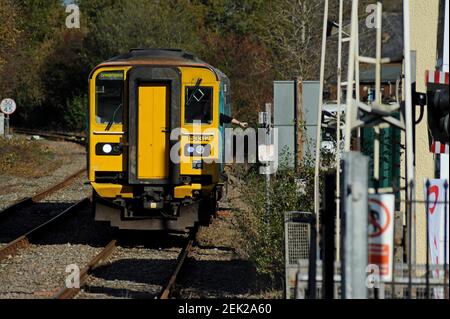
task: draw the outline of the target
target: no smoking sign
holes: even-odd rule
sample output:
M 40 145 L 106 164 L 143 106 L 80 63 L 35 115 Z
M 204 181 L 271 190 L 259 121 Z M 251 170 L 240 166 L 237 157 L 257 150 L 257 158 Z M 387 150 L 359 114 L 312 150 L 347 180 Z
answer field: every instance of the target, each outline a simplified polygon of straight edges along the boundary
M 369 199 L 369 206 L 370 210 L 369 215 L 369 236 L 373 238 L 381 235 L 387 231 L 390 225 L 392 217 L 391 218 L 392 212 L 388 206 L 380 200 L 373 198 Z
M 383 194 L 381 195 L 369 195 L 369 214 L 368 219 L 369 223 L 368 227 L 369 235 L 369 263 L 379 265 L 381 278 L 384 282 L 392 280 L 393 264 L 393 227 L 393 219 L 395 204 L 395 196 L 391 194 Z

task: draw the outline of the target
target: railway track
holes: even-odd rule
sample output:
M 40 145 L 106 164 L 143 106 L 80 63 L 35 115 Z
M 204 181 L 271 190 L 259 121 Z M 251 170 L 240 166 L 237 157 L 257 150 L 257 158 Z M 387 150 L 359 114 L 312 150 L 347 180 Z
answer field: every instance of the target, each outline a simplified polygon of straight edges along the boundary
M 32 135 L 36 135 L 44 137 L 51 140 L 62 141 L 67 141 L 76 143 L 81 145 L 85 145 L 86 143 L 86 138 L 84 135 L 80 134 L 61 132 L 31 130 L 19 128 L 14 128 L 14 132 L 20 134 Z
M 52 297 L 55 299 L 72 299 L 77 297 L 84 287 L 88 284 L 90 277 L 94 270 L 103 265 L 115 252 L 118 246 L 118 241 L 115 239 L 109 242 L 83 269 L 80 273 L 80 283 L 79 287 L 62 287 L 59 292 Z M 197 229 L 194 229 L 189 235 L 183 248 L 179 254 L 174 269 L 165 285 L 164 284 L 158 296 L 159 299 L 168 299 L 172 297 L 172 293 L 175 287 L 179 275 L 190 253 L 195 240 Z
M 85 198 L 70 206 L 66 209 L 54 217 L 24 234 L 18 237 L 14 240 L 4 246 L 0 248 L 0 261 L 1 261 L 17 254 L 21 250 L 29 248 L 31 242 L 44 234 L 62 220 L 70 215 L 75 213 L 89 202 L 89 198 Z
M 86 172 L 86 168 L 84 168 L 71 175 L 65 179 L 61 182 L 31 197 L 26 197 L 21 199 L 17 201 L 11 205 L 0 211 L 0 220 L 8 216 L 17 212 L 25 207 L 37 202 L 41 201 L 52 194 L 66 187 L 70 184 L 77 178 Z
M 176 284 L 176 282 L 181 271 L 186 262 L 187 258 L 190 254 L 194 243 L 197 232 L 197 229 L 194 229 L 189 236 L 186 246 L 182 250 L 177 260 L 175 269 L 166 285 L 162 290 L 161 294 L 159 295 L 159 299 L 169 299 L 171 296 Z
M 88 198 L 84 198 L 84 199 L 72 205 L 54 217 L 39 225 L 0 248 L 0 261 L 16 254 L 21 249 L 29 247 L 31 241 L 58 222 L 78 209 L 83 205 L 87 203 Z M 1 211 L 0 212 L 0 221 L 11 215 L 19 212 L 27 207 L 39 202 L 54 193 L 70 185 L 74 180 L 82 175 L 86 170 L 85 168 L 67 177 L 61 182 L 31 197 L 26 197 L 19 200 Z
M 70 287 L 64 287 L 52 298 L 57 299 L 72 299 L 76 297 L 81 290 L 83 286 L 84 286 L 93 270 L 94 270 L 104 261 L 105 261 L 113 254 L 117 247 L 117 240 L 111 240 L 100 253 L 96 255 L 80 273 L 80 283 L 79 287 L 74 288 Z

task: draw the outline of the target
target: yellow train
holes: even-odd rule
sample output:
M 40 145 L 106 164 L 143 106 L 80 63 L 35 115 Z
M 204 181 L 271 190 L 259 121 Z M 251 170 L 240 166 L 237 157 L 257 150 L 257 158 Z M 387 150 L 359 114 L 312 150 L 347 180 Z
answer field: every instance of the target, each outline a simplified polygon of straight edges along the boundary
M 221 114 L 231 115 L 230 84 L 228 77 L 219 70 L 190 54 L 179 50 L 145 49 L 134 49 L 129 52 L 99 64 L 89 75 L 88 159 L 88 176 L 93 189 L 92 202 L 96 220 L 110 222 L 111 226 L 123 229 L 185 231 L 197 224 L 208 224 L 211 216 L 215 211 L 222 192 L 222 176 L 224 149 L 223 137 L 225 124 L 220 123 Z

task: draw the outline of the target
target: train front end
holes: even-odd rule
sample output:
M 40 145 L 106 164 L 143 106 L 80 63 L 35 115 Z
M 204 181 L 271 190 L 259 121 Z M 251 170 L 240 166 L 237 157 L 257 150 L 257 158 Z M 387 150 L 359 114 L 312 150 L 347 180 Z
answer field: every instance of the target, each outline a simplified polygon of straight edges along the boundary
M 96 220 L 110 222 L 111 226 L 121 229 L 178 231 L 185 232 L 198 223 L 206 225 L 216 210 L 216 203 L 221 193 L 221 168 L 220 159 L 223 155 L 223 147 L 220 136 L 224 133 L 219 122 L 219 113 L 229 113 L 228 80 L 221 72 L 190 55 L 178 50 L 137 50 L 103 63 L 94 69 L 89 80 L 89 119 L 88 162 L 89 180 L 93 188 L 92 204 Z

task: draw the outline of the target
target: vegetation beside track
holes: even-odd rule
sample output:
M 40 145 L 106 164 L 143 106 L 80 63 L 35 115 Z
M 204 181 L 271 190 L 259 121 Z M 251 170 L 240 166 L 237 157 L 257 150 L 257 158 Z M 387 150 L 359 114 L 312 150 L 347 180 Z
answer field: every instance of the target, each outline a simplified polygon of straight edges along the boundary
M 31 141 L 23 137 L 14 136 L 16 137 L 9 139 L 0 137 L 0 149 L 2 150 L 0 154 L 0 175 L 7 174 L 12 176 L 23 177 L 37 178 L 45 176 L 61 166 L 62 162 L 56 155 L 53 149 L 40 141 Z
M 276 174 L 272 175 L 268 190 L 269 196 L 269 208 L 267 208 L 265 175 L 259 174 L 259 167 L 255 166 L 242 174 L 240 180 L 238 201 L 234 200 L 238 230 L 240 237 L 239 246 L 242 251 L 254 264 L 260 279 L 260 288 L 269 291 L 278 291 L 283 290 L 285 269 L 284 224 L 284 212 L 293 211 L 314 212 L 314 159 L 310 156 L 304 156 L 297 170 L 290 168 L 286 165 L 287 153 L 282 158 Z M 331 153 L 326 152 L 322 155 L 324 160 L 321 175 L 325 172 L 327 167 L 331 167 L 333 158 Z

